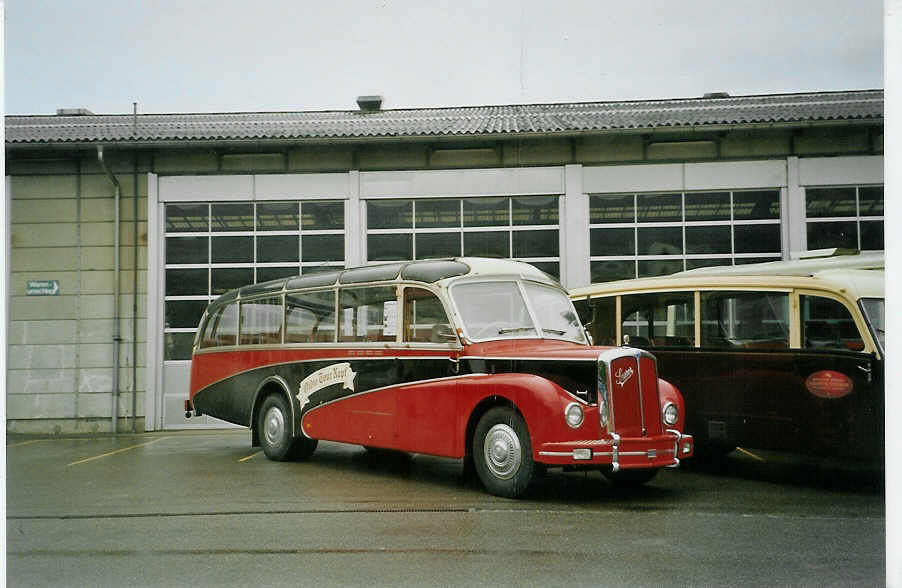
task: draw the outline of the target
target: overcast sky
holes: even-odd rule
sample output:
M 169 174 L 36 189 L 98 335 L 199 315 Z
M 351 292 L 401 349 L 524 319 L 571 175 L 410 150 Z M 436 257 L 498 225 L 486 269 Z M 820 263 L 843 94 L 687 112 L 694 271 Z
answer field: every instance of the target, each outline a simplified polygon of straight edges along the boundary
M 883 0 L 685 0 L 681 1 L 397 0 L 336 0 L 317 2 L 298 0 L 7 0 L 5 30 L 5 107 L 9 114 L 50 114 L 60 107 L 85 107 L 97 113 L 130 113 L 135 100 L 141 113 L 355 109 L 358 94 L 383 94 L 385 108 L 392 108 L 692 97 L 713 91 L 745 94 L 883 88 Z

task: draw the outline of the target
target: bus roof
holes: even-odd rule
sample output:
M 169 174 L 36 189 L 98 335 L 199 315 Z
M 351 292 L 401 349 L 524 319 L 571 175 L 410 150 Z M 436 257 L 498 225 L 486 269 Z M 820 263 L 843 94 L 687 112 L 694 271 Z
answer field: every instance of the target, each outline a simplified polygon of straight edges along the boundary
M 370 265 L 346 269 L 338 269 L 277 279 L 262 283 L 245 286 L 226 292 L 212 302 L 210 306 L 220 306 L 238 298 L 280 293 L 285 290 L 292 290 L 339 285 L 347 285 L 398 280 L 431 283 L 462 276 L 492 276 L 517 275 L 524 278 L 560 285 L 556 279 L 529 264 L 510 260 L 469 257 L 424 260 Z
M 571 298 L 612 295 L 621 293 L 666 290 L 725 289 L 767 289 L 802 288 L 832 291 L 853 300 L 864 298 L 884 298 L 884 271 L 880 269 L 867 270 L 859 269 L 828 269 L 808 274 L 794 274 L 731 272 L 717 273 L 683 272 L 667 276 L 633 279 L 594 284 L 570 290 Z

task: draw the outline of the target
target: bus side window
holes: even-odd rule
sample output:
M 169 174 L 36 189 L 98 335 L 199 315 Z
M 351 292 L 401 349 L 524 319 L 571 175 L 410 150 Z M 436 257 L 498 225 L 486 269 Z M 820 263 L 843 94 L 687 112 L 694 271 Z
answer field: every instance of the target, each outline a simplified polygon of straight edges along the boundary
M 240 303 L 240 345 L 275 344 L 281 344 L 282 316 L 282 301 L 280 296 L 249 301 Z
M 802 335 L 802 346 L 808 348 L 818 348 L 841 349 L 859 351 L 864 350 L 864 344 L 853 318 L 845 306 L 837 300 L 822 297 L 805 295 L 800 297 L 801 301 Z
M 692 292 L 664 292 L 660 293 L 621 296 L 622 333 L 629 336 L 629 345 L 643 347 L 692 347 L 694 337 L 694 301 Z
M 616 335 L 617 331 L 616 316 L 616 297 L 611 296 L 609 297 L 595 298 L 588 302 L 590 312 L 587 312 L 588 316 L 584 320 L 584 324 L 592 336 L 594 345 L 611 346 L 619 345 Z
M 420 288 L 404 288 L 404 341 L 415 342 L 449 343 L 456 340 L 456 336 L 449 322 L 440 300 L 435 294 L 428 290 Z
M 702 292 L 701 297 L 701 319 L 702 347 L 734 347 L 756 349 L 789 349 L 789 294 L 780 292 L 759 292 Z
M 286 295 L 285 317 L 286 329 L 285 343 L 308 343 L 335 342 L 335 292 L 331 290 L 300 293 L 290 293 Z
M 395 342 L 398 325 L 396 289 L 391 286 L 378 287 L 346 288 L 340 290 L 339 299 L 340 311 L 339 342 Z
M 219 346 L 231 346 L 236 344 L 237 340 L 238 303 L 232 303 L 217 310 L 213 315 L 208 318 L 201 341 L 201 348 L 205 348 Z

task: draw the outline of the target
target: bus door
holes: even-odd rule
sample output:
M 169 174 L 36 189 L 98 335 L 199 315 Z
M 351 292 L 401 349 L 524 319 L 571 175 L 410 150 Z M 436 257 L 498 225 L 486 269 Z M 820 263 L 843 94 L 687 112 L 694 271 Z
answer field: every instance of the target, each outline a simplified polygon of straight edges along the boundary
M 853 456 L 865 458 L 882 458 L 884 429 L 883 364 L 874 354 L 863 353 L 865 345 L 854 319 L 849 310 L 840 300 L 816 295 L 800 295 L 801 347 L 795 362 L 795 376 L 798 404 L 795 409 L 806 422 L 802 449 L 807 452 L 828 455 Z

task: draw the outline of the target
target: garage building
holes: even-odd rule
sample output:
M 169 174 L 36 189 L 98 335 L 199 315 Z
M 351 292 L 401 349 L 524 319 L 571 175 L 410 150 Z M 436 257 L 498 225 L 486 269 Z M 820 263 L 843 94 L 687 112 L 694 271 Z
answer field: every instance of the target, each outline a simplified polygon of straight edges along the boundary
M 535 264 L 570 288 L 625 277 L 659 275 L 696 267 L 786 259 L 803 250 L 831 247 L 883 251 L 883 90 L 737 96 L 718 92 L 691 99 L 386 110 L 377 96 L 361 96 L 354 111 L 96 115 L 84 109 L 60 109 L 56 115 L 6 116 L 6 188 L 10 215 L 7 428 L 10 433 L 63 433 L 158 430 L 224 426 L 205 417 L 185 420 L 190 351 L 196 324 L 207 302 L 230 288 L 279 277 L 388 261 L 469 255 L 515 258 Z

